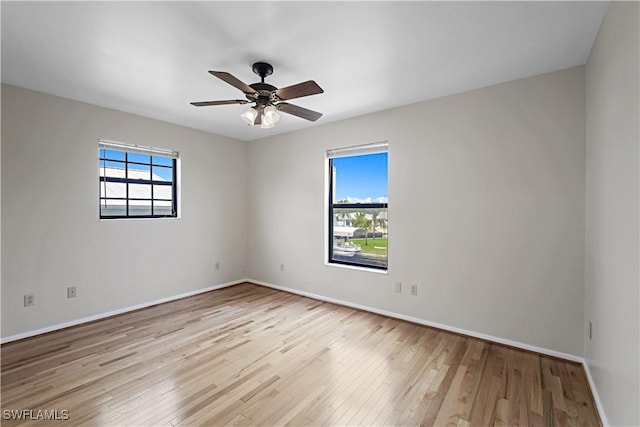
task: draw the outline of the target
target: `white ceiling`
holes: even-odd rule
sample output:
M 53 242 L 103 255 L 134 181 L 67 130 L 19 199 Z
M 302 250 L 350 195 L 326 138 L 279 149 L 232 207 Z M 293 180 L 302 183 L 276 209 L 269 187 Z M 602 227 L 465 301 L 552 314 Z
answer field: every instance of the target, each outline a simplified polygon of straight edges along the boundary
M 585 64 L 606 10 L 607 2 L 188 2 L 1 2 L 2 82 L 245 140 L 251 140 L 529 76 Z M 245 126 L 239 117 L 247 105 L 192 107 L 188 102 L 243 98 L 241 91 L 208 74 L 208 70 L 227 71 L 248 84 L 260 80 L 251 70 L 252 62 L 269 61 L 276 71 L 265 81 L 279 88 L 313 78 L 326 93 L 298 99 L 290 102 L 325 114 L 315 124 L 285 113 L 274 129 Z

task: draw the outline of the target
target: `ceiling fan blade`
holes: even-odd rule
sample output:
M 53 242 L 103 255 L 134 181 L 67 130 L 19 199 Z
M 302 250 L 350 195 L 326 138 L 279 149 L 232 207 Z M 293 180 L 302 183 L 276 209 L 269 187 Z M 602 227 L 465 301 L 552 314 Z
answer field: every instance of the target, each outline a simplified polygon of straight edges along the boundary
M 322 88 L 313 80 L 308 81 L 304 82 L 283 88 L 275 90 L 274 92 L 280 100 L 288 100 L 312 95 L 319 94 L 324 92 Z
M 324 114 L 311 110 L 295 105 L 283 102 L 276 105 L 276 108 L 280 111 L 297 116 L 310 121 L 315 121 L 319 119 Z
M 223 105 L 234 104 L 245 104 L 250 102 L 247 100 L 223 100 L 219 101 L 213 101 L 193 102 L 189 103 L 194 106 L 200 107 L 205 106 Z
M 256 90 L 255 90 L 248 85 L 227 72 L 215 71 L 209 71 L 209 73 L 217 77 L 240 90 L 246 94 L 257 94 Z

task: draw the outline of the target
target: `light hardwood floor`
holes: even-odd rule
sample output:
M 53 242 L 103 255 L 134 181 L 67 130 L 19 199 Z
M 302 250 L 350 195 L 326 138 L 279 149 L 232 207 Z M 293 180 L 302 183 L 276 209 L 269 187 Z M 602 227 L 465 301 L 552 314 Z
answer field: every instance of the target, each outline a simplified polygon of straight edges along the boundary
M 3 417 L 7 410 L 52 410 L 68 410 L 69 420 L 51 423 L 58 425 L 429 425 L 477 426 L 504 425 L 569 425 L 580 426 L 601 425 L 581 365 L 356 310 L 250 284 L 242 284 L 1 346 L 1 381 Z M 25 425 L 42 425 L 42 421 L 31 420 Z M 3 420 L 3 426 L 21 423 Z

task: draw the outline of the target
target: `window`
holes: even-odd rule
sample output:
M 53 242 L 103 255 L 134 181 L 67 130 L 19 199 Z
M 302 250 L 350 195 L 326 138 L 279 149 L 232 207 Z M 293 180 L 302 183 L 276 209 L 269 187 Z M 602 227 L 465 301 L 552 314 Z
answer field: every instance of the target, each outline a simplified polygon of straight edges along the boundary
M 375 144 L 328 151 L 328 177 L 329 181 L 328 202 L 329 209 L 328 216 L 328 262 L 332 263 L 386 270 L 388 266 L 388 148 L 388 144 L 384 142 Z
M 113 142 L 100 141 L 99 150 L 100 218 L 158 218 L 177 217 L 177 163 L 178 153 L 172 151 Z

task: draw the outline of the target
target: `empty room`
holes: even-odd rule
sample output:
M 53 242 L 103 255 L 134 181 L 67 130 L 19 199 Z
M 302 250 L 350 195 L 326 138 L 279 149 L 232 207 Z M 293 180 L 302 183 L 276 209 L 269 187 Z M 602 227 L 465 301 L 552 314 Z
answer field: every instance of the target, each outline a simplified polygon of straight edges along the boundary
M 459 2 L 455 1 L 29 2 L 1 1 L 1 425 L 145 426 L 230 425 L 253 426 L 640 426 L 640 2 L 632 1 Z

